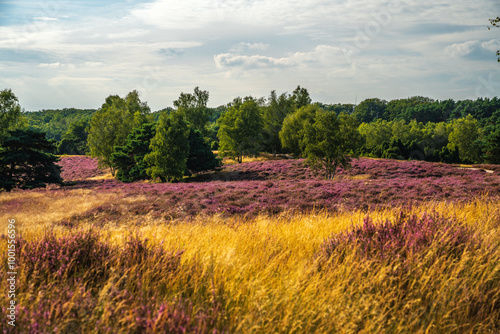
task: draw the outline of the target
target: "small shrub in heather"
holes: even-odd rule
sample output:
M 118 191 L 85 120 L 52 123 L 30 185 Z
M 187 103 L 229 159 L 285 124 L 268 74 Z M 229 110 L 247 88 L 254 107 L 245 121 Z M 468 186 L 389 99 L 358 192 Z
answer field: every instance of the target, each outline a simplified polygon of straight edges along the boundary
M 99 241 L 99 236 L 94 231 L 88 231 L 83 233 L 60 237 L 56 237 L 53 233 L 48 233 L 40 239 L 31 242 L 27 242 L 22 239 L 18 239 L 18 246 L 20 250 L 20 262 L 24 264 L 22 267 L 31 283 L 46 281 L 53 279 L 71 282 L 84 276 L 87 282 L 99 281 L 104 278 L 111 253 L 111 250 L 109 246 Z
M 405 262 L 417 258 L 432 248 L 436 256 L 459 256 L 467 248 L 477 248 L 481 243 L 471 228 L 470 228 L 435 214 L 423 214 L 422 218 L 414 214 L 409 216 L 401 212 L 398 218 L 392 222 L 388 220 L 376 225 L 369 216 L 365 218 L 362 226 L 331 236 L 322 244 L 319 255 L 324 260 L 333 257 L 341 257 L 351 250 L 355 252 L 360 258 L 390 261 L 400 260 Z

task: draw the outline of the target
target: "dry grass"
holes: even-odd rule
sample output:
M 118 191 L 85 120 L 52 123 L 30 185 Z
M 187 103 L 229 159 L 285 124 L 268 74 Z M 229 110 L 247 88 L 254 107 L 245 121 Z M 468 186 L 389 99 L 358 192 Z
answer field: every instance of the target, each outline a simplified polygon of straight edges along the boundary
M 131 232 L 171 252 L 183 251 L 179 271 L 168 279 L 168 283 L 149 282 L 144 291 L 164 291 L 154 296 L 168 301 L 181 297 L 194 303 L 196 311 L 217 300 L 223 309 L 215 327 L 236 333 L 372 333 L 389 332 L 435 333 L 492 332 L 500 330 L 499 316 L 500 290 L 500 200 L 482 198 L 465 203 L 430 202 L 407 211 L 420 215 L 424 212 L 434 211 L 456 221 L 473 227 L 489 247 L 475 252 L 467 252 L 459 258 L 435 258 L 432 247 L 420 263 L 403 274 L 394 274 L 396 264 L 360 260 L 349 253 L 342 262 L 333 261 L 328 270 L 318 270 L 316 255 L 325 238 L 361 223 L 366 214 L 360 211 L 332 214 L 325 212 L 297 215 L 262 216 L 250 219 L 239 217 L 225 218 L 221 216 L 198 217 L 188 222 L 166 222 L 152 219 L 137 227 L 137 217 L 131 217 L 128 223 L 96 227 L 82 219 L 80 229 L 97 229 L 104 243 L 121 248 Z M 62 195 L 45 196 L 41 193 L 24 193 L 2 194 L 0 200 L 2 206 L 27 195 L 31 200 L 22 206 L 0 214 L 2 222 L 15 218 L 22 233 L 35 239 L 42 236 L 42 225 L 46 230 L 53 222 L 114 200 L 114 195 L 94 194 L 84 191 L 69 191 Z M 140 301 L 127 305 L 123 323 L 113 323 L 102 314 L 83 315 L 82 323 L 89 332 L 97 319 L 107 321 L 113 332 L 128 332 L 124 324 L 135 308 L 141 308 Z M 400 213 L 400 207 L 370 212 L 371 218 L 376 221 L 395 218 Z M 34 310 L 39 301 L 30 306 L 27 295 L 20 294 L 20 304 Z M 493 287 L 499 291 L 489 296 L 494 300 L 481 300 L 484 291 Z M 58 226 L 54 231 L 59 235 L 75 234 L 72 230 Z M 45 298 L 59 298 L 55 291 L 43 291 Z M 136 282 L 132 271 L 126 284 L 133 287 Z M 118 283 L 110 279 L 103 286 L 118 288 Z M 57 323 L 72 315 L 68 313 L 52 320 Z M 119 301 L 109 300 L 105 303 L 114 303 Z M 4 295 L 0 303 L 5 304 Z M 6 247 L 2 240 L 0 247 Z
M 280 160 L 284 159 L 282 155 L 278 155 L 274 156 L 272 154 L 266 153 L 260 153 L 257 157 L 253 157 L 245 156 L 244 155 L 242 163 L 253 162 L 259 162 L 275 160 Z M 231 165 L 238 164 L 238 162 L 234 160 L 228 158 L 224 158 L 223 161 L 224 165 Z M 218 154 L 218 151 L 214 151 L 217 152 Z

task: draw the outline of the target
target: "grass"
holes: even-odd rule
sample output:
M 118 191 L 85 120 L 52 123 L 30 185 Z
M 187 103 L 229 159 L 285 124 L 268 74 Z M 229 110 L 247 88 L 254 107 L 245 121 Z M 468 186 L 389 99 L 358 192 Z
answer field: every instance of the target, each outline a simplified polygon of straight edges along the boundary
M 91 260 L 81 271 L 69 271 L 58 276 L 42 270 L 44 259 L 29 274 L 25 260 L 21 262 L 18 292 L 20 297 L 19 323 L 26 333 L 47 332 L 124 332 L 153 332 L 168 325 L 165 319 L 174 319 L 173 329 L 178 324 L 199 332 L 219 331 L 244 333 L 297 332 L 448 332 L 494 332 L 499 330 L 500 308 L 500 201 L 482 198 L 466 203 L 433 202 L 406 210 L 407 214 L 421 216 L 423 212 L 433 212 L 469 228 L 481 241 L 481 247 L 463 250 L 457 257 L 434 254 L 439 244 L 432 242 L 404 272 L 399 270 L 400 262 L 358 258 L 354 244 L 347 248 L 342 261 L 335 257 L 328 259 L 328 265 L 321 265 L 321 247 L 329 237 L 361 225 L 366 213 L 359 211 L 330 214 L 326 211 L 300 215 L 257 216 L 251 219 L 217 216 L 199 217 L 189 222 L 166 223 L 155 220 L 137 227 L 135 221 L 117 226 L 108 225 L 99 228 L 83 222 L 78 230 L 46 225 L 41 229 L 33 223 L 24 223 L 21 227 L 23 238 L 32 242 L 43 241 L 69 251 L 72 244 L 85 245 L 90 255 L 96 248 L 104 258 Z M 374 222 L 396 219 L 402 208 L 373 211 L 369 215 Z M 171 318 L 159 318 L 161 308 L 171 311 Z M 36 252 L 39 246 L 24 244 L 22 250 Z M 38 200 L 37 205 L 47 205 L 55 199 L 47 198 Z M 6 305 L 5 295 L 1 295 L 0 304 Z M 2 239 L 0 246 L 6 248 L 6 240 Z M 134 261 L 133 254 L 144 254 Z M 45 220 L 50 220 L 51 214 L 46 212 Z M 161 268 L 172 268 L 160 274 Z M 91 232 L 95 237 L 82 237 Z

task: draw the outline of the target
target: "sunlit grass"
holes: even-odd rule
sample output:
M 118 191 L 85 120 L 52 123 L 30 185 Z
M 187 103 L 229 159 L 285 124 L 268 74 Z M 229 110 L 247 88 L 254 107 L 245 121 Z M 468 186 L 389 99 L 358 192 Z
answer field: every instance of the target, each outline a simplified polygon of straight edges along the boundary
M 42 279 L 42 271 L 26 278 L 22 261 L 18 292 L 20 305 L 27 309 L 19 313 L 19 324 L 32 329 L 35 322 L 46 332 L 104 332 L 109 326 L 111 333 L 154 332 L 147 324 L 155 324 L 164 330 L 167 319 L 159 316 L 162 305 L 173 310 L 179 310 L 173 318 L 188 323 L 199 332 L 210 332 L 214 329 L 236 333 L 331 333 L 428 332 L 432 333 L 495 332 L 500 331 L 500 199 L 478 198 L 465 203 L 431 202 L 409 208 L 380 209 L 368 213 L 373 221 L 394 220 L 402 211 L 420 216 L 425 212 L 434 212 L 459 224 L 469 226 L 482 239 L 481 248 L 466 250 L 459 257 L 436 256 L 435 242 L 402 272 L 400 263 L 361 259 L 355 255 L 354 248 L 342 258 L 331 258 L 327 267 L 320 266 L 317 255 L 324 241 L 332 235 L 360 225 L 367 214 L 362 210 L 331 213 L 323 210 L 315 213 L 249 217 L 215 215 L 168 222 L 154 217 L 132 216 L 118 224 L 111 223 L 96 226 L 83 217 L 73 229 L 51 223 L 115 199 L 114 195 L 90 196 L 89 192 L 74 190 L 62 195 L 45 196 L 35 193 L 1 194 L 0 205 L 29 195 L 30 203 L 0 216 L 3 221 L 15 214 L 21 233 L 34 241 L 42 239 L 44 234 L 52 228 L 57 237 L 81 235 L 88 229 L 97 233 L 101 244 L 111 249 L 111 255 L 95 268 L 107 268 L 104 275 L 90 285 L 67 276 L 58 277 L 49 273 Z M 146 240 L 151 247 L 160 247 L 168 254 L 181 254 L 179 266 L 158 277 L 158 255 L 147 255 L 140 264 L 120 254 L 128 249 L 140 249 L 140 240 Z M 42 281 L 40 287 L 29 286 L 36 276 Z M 6 248 L 6 240 L 1 239 L 0 247 Z M 2 295 L 0 302 L 4 306 L 7 298 Z

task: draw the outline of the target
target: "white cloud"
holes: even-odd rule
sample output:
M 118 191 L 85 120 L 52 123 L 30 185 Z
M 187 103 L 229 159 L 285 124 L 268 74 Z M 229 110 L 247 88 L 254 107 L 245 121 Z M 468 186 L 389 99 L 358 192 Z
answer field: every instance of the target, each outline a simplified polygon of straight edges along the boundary
M 98 10 L 82 5 L 83 0 L 71 2 L 61 2 L 57 12 L 38 12 L 31 21 L 16 25 L 0 26 L 0 54 L 2 62 L 0 83 L 12 85 L 12 89 L 33 96 L 32 102 L 21 97 L 29 109 L 65 107 L 64 103 L 78 101 L 84 107 L 98 107 L 107 94 L 124 94 L 133 89 L 139 89 L 155 110 L 171 105 L 181 91 L 189 91 L 197 85 L 210 91 L 210 104 L 219 105 L 229 101 L 236 96 L 268 94 L 270 90 L 290 90 L 299 83 L 325 102 L 352 102 L 357 90 L 359 96 L 388 98 L 430 94 L 436 98 L 458 98 L 468 91 L 474 93 L 475 83 L 470 80 L 452 80 L 462 75 L 472 78 L 485 77 L 496 65 L 495 51 L 500 49 L 498 41 L 500 29 L 485 29 L 492 12 L 500 12 L 498 0 L 441 0 L 429 1 L 391 0 L 383 1 L 361 0 L 212 0 L 152 0 L 147 3 L 132 1 L 108 7 L 103 3 Z M 352 57 L 346 57 L 346 45 L 356 48 Z M 367 34 L 369 43 L 359 45 L 360 34 Z
M 39 64 L 39 67 L 42 68 L 59 68 L 61 65 L 61 63 L 57 62 L 55 63 L 43 63 Z
M 479 40 L 473 40 L 460 43 L 455 43 L 449 46 L 445 49 L 445 53 L 453 57 L 464 57 L 470 55 L 474 53 L 483 52 L 489 52 L 493 53 L 500 48 L 500 42 L 497 40 L 492 40 L 483 42 Z
M 293 61 L 289 58 L 284 57 L 282 58 L 277 58 L 265 56 L 257 55 L 247 56 L 228 53 L 223 54 L 219 54 L 214 57 L 215 62 L 218 68 L 231 67 L 256 68 L 284 67 L 288 67 L 293 65 Z

